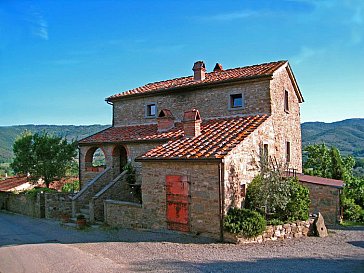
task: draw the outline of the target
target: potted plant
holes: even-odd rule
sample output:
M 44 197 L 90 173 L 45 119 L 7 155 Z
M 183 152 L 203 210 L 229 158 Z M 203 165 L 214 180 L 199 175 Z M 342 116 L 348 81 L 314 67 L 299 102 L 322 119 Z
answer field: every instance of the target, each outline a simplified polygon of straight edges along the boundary
M 86 226 L 86 219 L 84 215 L 83 214 L 79 214 L 76 219 L 76 223 L 78 228 L 81 229 L 85 228 Z

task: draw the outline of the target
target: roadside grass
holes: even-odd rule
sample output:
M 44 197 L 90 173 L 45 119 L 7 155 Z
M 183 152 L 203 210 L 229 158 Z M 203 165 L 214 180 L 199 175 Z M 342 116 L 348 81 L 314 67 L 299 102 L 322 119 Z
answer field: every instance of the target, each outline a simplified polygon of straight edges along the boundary
M 364 226 L 364 223 L 360 222 L 347 221 L 343 221 L 339 224 L 345 227 L 351 227 Z

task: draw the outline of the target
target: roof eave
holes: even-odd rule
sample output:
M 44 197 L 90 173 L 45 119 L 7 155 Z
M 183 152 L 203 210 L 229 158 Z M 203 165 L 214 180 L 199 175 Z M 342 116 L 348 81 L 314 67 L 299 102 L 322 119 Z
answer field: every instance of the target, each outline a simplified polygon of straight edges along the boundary
M 286 69 L 287 71 L 294 88 L 296 94 L 299 102 L 300 103 L 304 102 L 304 99 L 301 92 L 296 79 L 294 75 L 291 67 L 288 61 Z
M 201 158 L 144 158 L 138 157 L 134 160 L 137 162 L 170 162 L 174 161 L 183 162 L 194 162 L 198 161 L 209 162 L 222 162 L 224 157 L 220 158 L 205 158 L 207 157 Z

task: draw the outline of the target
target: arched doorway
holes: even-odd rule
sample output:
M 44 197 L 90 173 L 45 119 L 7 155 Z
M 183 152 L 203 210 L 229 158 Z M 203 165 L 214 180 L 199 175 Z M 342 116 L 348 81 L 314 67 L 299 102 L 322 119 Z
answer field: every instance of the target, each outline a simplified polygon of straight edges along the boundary
M 123 167 L 128 163 L 128 154 L 126 149 L 123 145 L 119 145 L 115 147 L 112 154 L 113 160 L 113 167 L 116 172 L 120 173 L 123 171 Z
M 102 149 L 98 147 L 92 147 L 86 152 L 85 159 L 85 165 L 86 171 L 98 172 L 104 170 L 106 166 L 105 154 L 104 153 Z

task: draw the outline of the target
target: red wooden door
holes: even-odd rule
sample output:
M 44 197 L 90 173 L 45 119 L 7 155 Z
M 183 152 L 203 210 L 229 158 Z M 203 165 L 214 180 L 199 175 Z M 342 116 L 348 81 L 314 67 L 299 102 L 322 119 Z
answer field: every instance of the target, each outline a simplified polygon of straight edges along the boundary
M 188 211 L 189 207 L 189 185 L 188 181 L 187 176 L 176 176 L 166 176 L 166 196 L 167 202 L 166 217 L 167 221 L 168 229 L 189 232 L 189 215 Z

